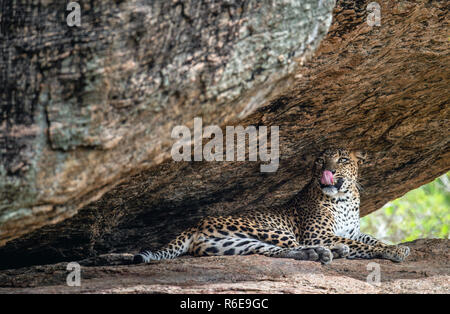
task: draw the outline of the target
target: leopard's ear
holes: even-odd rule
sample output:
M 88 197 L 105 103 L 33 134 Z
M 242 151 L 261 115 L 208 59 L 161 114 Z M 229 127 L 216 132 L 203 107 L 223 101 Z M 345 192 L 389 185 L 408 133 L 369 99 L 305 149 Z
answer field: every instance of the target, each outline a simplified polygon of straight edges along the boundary
M 367 160 L 368 156 L 368 153 L 364 151 L 354 151 L 353 154 L 356 158 L 358 162 L 359 166 L 360 165 L 364 164 Z

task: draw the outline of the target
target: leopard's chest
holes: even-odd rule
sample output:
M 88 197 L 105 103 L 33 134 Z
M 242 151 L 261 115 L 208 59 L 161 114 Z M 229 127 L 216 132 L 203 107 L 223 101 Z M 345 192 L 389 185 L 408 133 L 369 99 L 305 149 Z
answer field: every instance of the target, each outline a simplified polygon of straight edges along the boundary
M 359 211 L 359 203 L 355 202 L 341 201 L 334 205 L 333 215 L 334 221 L 334 235 L 341 236 L 347 238 L 352 238 L 359 233 L 360 228 Z

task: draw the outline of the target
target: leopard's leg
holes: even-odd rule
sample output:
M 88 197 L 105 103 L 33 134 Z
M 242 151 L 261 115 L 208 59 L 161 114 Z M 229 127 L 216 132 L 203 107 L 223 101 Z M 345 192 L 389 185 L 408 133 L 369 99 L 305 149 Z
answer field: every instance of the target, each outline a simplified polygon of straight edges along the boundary
M 361 233 L 357 234 L 353 239 L 360 242 L 373 246 L 381 247 L 392 251 L 396 251 L 397 253 L 405 258 L 409 255 L 410 251 L 409 247 L 401 245 L 389 245 L 382 242 L 374 237 L 367 234 Z
M 190 228 L 182 233 L 164 247 L 161 249 L 154 252 L 147 250 L 142 251 L 138 254 L 134 256 L 133 263 L 146 263 L 156 260 L 172 259 L 184 254 L 187 253 L 191 245 L 194 236 L 196 232 L 196 228 Z
M 291 258 L 301 260 L 319 261 L 325 264 L 331 262 L 332 258 L 331 251 L 323 247 L 315 246 L 281 247 L 252 238 L 242 237 L 208 237 L 203 235 L 194 240 L 190 253 L 196 256 L 240 255 L 258 254 L 270 257 L 287 258 Z
M 309 238 L 303 240 L 303 243 L 311 245 L 322 245 L 327 247 L 331 247 L 339 245 L 343 245 L 348 246 L 350 251 L 347 257 L 348 258 L 352 259 L 356 258 L 367 259 L 377 258 L 388 259 L 395 262 L 400 262 L 404 260 L 407 256 L 409 252 L 405 252 L 404 250 L 398 249 L 398 247 L 394 247 L 388 246 L 386 247 L 371 245 L 358 241 L 338 236 L 331 234 L 325 234 L 320 236 L 320 239 L 316 238 L 313 239 Z
M 352 239 L 357 241 L 362 242 L 369 245 L 376 246 L 387 247 L 388 245 L 382 242 L 374 237 L 364 233 L 359 233 L 352 237 Z

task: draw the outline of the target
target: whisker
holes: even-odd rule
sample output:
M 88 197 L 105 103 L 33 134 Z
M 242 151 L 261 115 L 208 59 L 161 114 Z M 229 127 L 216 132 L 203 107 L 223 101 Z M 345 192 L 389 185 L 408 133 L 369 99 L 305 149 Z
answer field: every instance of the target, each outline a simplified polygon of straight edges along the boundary
M 357 186 L 358 191 L 360 191 L 360 192 L 364 189 L 361 183 L 356 180 L 355 182 L 356 188 Z

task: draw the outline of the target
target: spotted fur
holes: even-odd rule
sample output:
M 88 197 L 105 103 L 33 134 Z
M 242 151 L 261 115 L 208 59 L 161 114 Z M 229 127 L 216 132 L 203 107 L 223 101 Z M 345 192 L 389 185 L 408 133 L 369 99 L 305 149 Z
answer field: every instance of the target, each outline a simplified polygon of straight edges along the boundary
M 327 264 L 334 258 L 344 257 L 351 258 L 381 258 L 399 262 L 404 260 L 409 255 L 409 248 L 405 246 L 395 246 L 387 245 L 370 236 L 360 232 L 359 213 L 360 199 L 357 180 L 358 174 L 358 165 L 364 161 L 364 155 L 358 152 L 352 152 L 342 149 L 328 149 L 316 160 L 313 179 L 288 205 L 270 210 L 254 210 L 235 215 L 204 218 L 198 225 L 185 231 L 163 248 L 157 252 L 144 251 L 135 256 L 135 263 L 148 262 L 154 260 L 171 259 L 184 254 L 190 254 L 195 256 L 259 254 L 272 257 L 292 258 L 303 260 L 317 260 Z M 320 178 L 325 171 L 331 172 L 334 180 L 333 185 L 324 185 Z

